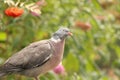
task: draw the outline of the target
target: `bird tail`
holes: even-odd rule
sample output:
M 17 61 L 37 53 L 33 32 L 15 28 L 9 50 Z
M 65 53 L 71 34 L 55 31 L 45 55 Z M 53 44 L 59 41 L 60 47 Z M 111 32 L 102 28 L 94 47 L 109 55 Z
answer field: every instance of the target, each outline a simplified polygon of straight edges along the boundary
M 0 77 L 7 75 L 8 74 L 4 71 L 3 66 L 0 66 Z
M 5 73 L 1 71 L 0 72 L 0 77 L 4 76 L 8 73 Z

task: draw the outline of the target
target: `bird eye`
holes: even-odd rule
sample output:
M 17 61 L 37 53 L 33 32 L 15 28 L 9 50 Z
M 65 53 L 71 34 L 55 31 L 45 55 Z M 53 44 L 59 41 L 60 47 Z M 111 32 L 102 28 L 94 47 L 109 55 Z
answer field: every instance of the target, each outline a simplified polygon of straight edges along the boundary
M 67 30 L 62 30 L 62 31 L 66 32 L 70 32 Z
M 65 31 L 64 29 L 63 31 Z

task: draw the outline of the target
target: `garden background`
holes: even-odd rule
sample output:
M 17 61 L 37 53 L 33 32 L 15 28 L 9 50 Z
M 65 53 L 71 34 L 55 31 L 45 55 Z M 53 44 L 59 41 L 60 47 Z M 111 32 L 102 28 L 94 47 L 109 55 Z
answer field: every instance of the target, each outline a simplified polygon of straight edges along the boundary
M 65 69 L 64 74 L 57 74 L 51 71 L 46 74 L 41 76 L 40 79 L 43 80 L 120 80 L 120 0 L 45 0 L 44 3 L 38 4 L 35 3 L 39 0 L 18 0 L 19 4 L 16 6 L 21 8 L 25 11 L 24 12 L 23 14 L 17 17 L 12 17 L 8 15 L 5 14 L 5 10 L 9 7 L 11 7 L 11 5 L 8 6 L 8 3 L 5 3 L 5 0 L 0 0 L 0 64 L 2 65 L 5 61 L 7 59 L 13 54 L 20 50 L 29 44 L 33 42 L 45 39 L 49 39 L 51 37 L 52 33 L 56 31 L 59 27 L 63 26 L 68 27 L 70 28 L 73 34 L 73 36 L 67 38 L 66 43 L 65 49 L 64 56 L 62 63 Z M 5 77 L 4 76 L 3 80 L 31 80 L 33 79 L 27 77 L 16 75 L 9 75 Z M 39 10 L 36 12 L 34 12 L 34 8 L 32 11 L 31 9 L 36 5 L 39 6 Z M 28 5 L 32 3 L 36 4 L 34 6 L 25 8 L 25 5 Z M 6 0 L 7 2 L 12 1 L 10 0 Z M 15 3 L 17 3 L 17 0 L 14 0 Z M 44 0 L 38 1 L 40 2 Z M 23 5 L 21 4 L 24 3 Z

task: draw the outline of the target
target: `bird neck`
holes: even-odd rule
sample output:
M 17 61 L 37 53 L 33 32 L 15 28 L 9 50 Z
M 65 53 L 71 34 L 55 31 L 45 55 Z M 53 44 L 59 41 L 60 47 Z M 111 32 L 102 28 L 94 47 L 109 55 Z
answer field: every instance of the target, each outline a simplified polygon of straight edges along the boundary
M 52 37 L 50 40 L 56 43 L 63 41 L 59 38 L 53 37 Z

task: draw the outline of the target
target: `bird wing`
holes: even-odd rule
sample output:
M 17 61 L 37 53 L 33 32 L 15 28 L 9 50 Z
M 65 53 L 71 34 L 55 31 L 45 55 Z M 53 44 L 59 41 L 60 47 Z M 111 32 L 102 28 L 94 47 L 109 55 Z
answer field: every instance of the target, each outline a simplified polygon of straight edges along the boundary
M 16 72 L 24 70 L 33 68 L 41 66 L 45 63 L 51 58 L 53 51 L 53 50 L 49 42 L 45 40 L 43 41 L 41 41 L 33 43 L 23 49 L 9 58 L 5 63 L 4 66 L 4 70 L 6 70 L 8 72 Z

